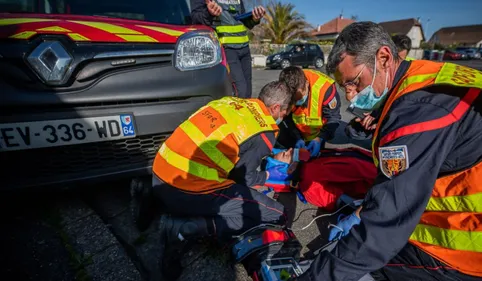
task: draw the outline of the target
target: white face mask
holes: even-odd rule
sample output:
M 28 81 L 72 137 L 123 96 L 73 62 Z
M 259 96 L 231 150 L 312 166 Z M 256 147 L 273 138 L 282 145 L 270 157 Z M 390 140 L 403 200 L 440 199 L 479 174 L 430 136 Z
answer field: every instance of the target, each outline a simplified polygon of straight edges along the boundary
M 376 56 L 375 58 L 374 72 L 373 76 L 372 83 L 361 91 L 350 100 L 351 107 L 355 107 L 361 109 L 370 111 L 376 109 L 380 106 L 381 102 L 384 98 L 388 92 L 388 73 L 386 73 L 385 86 L 384 90 L 379 97 L 375 93 L 373 86 L 375 80 L 377 68 L 376 70 Z

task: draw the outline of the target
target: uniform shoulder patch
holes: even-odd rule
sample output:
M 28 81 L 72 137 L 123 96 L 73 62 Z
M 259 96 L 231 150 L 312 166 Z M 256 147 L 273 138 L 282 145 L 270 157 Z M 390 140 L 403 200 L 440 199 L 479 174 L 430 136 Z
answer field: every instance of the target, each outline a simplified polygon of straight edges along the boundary
M 330 102 L 329 101 L 328 105 L 330 109 L 335 109 L 337 106 L 337 100 L 335 95 Z
M 409 168 L 409 163 L 408 150 L 406 145 L 399 146 L 379 147 L 380 168 L 383 174 L 389 178 L 397 175 Z

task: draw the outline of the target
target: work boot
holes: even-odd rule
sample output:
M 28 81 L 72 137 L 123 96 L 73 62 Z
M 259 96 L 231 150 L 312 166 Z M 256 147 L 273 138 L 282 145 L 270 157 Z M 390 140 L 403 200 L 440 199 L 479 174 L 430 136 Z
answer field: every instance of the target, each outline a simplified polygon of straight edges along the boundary
M 160 221 L 159 229 L 160 231 L 160 249 L 161 253 L 160 268 L 163 275 L 166 280 L 177 280 L 182 272 L 182 268 L 180 260 L 187 247 L 194 241 L 203 237 L 209 236 L 208 226 L 205 218 L 178 218 L 168 215 L 162 215 Z
M 131 181 L 130 190 L 131 198 L 130 207 L 132 216 L 135 223 L 138 229 L 142 232 L 146 230 L 150 225 L 154 219 L 157 209 L 155 205 L 154 197 L 152 193 L 152 186 L 149 181 L 146 180 L 144 181 L 140 179 L 134 179 Z

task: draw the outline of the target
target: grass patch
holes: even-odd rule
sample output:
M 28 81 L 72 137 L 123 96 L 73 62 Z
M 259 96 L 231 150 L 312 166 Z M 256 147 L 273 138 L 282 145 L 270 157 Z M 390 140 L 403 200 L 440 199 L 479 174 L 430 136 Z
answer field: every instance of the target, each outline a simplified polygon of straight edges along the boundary
M 93 263 L 92 255 L 79 255 L 75 250 L 70 241 L 69 237 L 65 231 L 63 222 L 61 217 L 59 213 L 55 210 L 49 210 L 46 217 L 46 222 L 58 232 L 63 245 L 67 251 L 69 256 L 69 264 L 75 275 L 75 280 L 80 281 L 90 281 L 92 280 L 88 273 L 86 269 L 87 266 Z

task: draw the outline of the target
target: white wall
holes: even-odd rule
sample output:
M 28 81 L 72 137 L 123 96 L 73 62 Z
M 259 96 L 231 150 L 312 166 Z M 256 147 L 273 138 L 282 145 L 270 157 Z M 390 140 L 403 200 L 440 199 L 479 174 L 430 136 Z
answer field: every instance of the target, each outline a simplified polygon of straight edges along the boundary
M 411 38 L 412 42 L 412 48 L 415 49 L 420 48 L 420 44 L 423 39 L 422 32 L 421 28 L 418 26 L 413 26 L 409 32 L 408 31 L 407 36 Z
M 423 58 L 423 54 L 424 50 L 422 49 L 411 49 L 408 55 L 408 57 L 410 57 L 416 59 L 421 59 Z
M 475 46 L 476 47 L 482 48 L 482 40 L 478 42 Z

